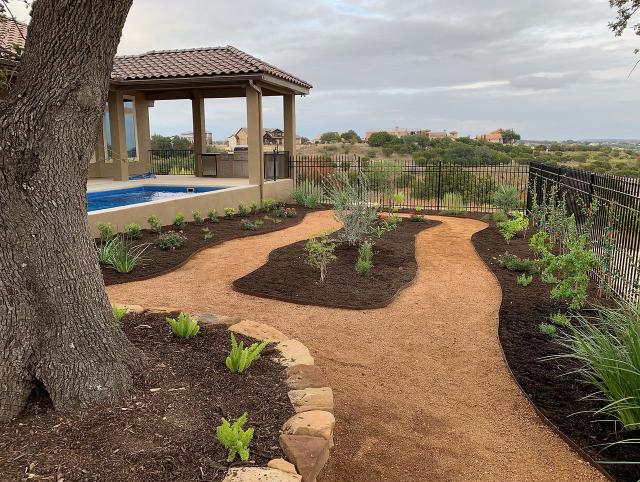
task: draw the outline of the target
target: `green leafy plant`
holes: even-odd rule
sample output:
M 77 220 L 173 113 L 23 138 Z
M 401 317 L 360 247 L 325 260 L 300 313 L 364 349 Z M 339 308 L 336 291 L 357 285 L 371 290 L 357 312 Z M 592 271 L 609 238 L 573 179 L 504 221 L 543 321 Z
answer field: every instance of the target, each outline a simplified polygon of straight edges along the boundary
M 499 265 L 511 271 L 522 272 L 528 274 L 534 273 L 538 270 L 536 261 L 531 259 L 525 258 L 521 258 L 508 252 L 506 252 L 497 258 Z
M 115 269 L 119 273 L 130 273 L 138 264 L 144 260 L 143 255 L 149 246 L 148 244 L 134 245 L 123 236 L 117 234 L 109 243 L 110 247 L 108 248 L 109 256 L 107 264 Z
M 127 224 L 124 230 L 124 234 L 131 239 L 139 239 L 141 236 L 141 228 L 139 224 L 135 223 L 131 223 Z
M 323 235 L 309 239 L 306 244 L 306 253 L 307 251 L 306 263 L 315 268 L 319 269 L 320 273 L 320 283 L 324 282 L 326 275 L 328 265 L 338 258 L 333 254 L 338 243 L 336 240 L 332 239 L 326 234 Z
M 368 275 L 373 266 L 373 244 L 367 240 L 362 243 L 359 248 L 359 255 L 355 266 L 356 272 L 362 276 Z
M 238 208 L 238 212 L 239 216 L 244 217 L 248 216 L 250 214 L 250 210 L 248 207 L 243 204 L 239 204 Z
M 268 199 L 263 200 L 262 206 L 263 206 L 264 211 L 268 213 L 269 212 L 276 208 L 276 203 L 275 199 L 270 198 L 266 198 Z
M 199 334 L 200 328 L 197 319 L 183 312 L 180 312 L 177 318 L 166 317 L 165 319 L 169 324 L 175 336 L 182 339 L 188 339 Z
M 128 307 L 124 306 L 120 307 L 115 305 L 112 305 L 112 312 L 116 320 L 119 322 L 124 318 L 128 311 Z
M 111 223 L 99 222 L 96 225 L 99 232 L 100 241 L 104 243 L 110 241 L 115 236 L 114 229 Z
M 531 284 L 533 280 L 533 276 L 524 274 L 520 274 L 522 275 L 518 276 L 517 281 L 518 285 L 525 287 L 530 285 Z
M 556 325 L 561 326 L 566 326 L 570 325 L 570 320 L 567 316 L 560 313 L 553 313 L 550 318 L 552 322 Z
M 249 428 L 244 431 L 244 426 L 247 421 L 248 415 L 246 411 L 245 413 L 231 425 L 223 416 L 221 419 L 221 423 L 216 429 L 217 439 L 228 452 L 227 462 L 233 462 L 238 455 L 242 461 L 247 461 L 250 455 L 249 446 L 252 440 L 254 433 L 254 428 Z
M 259 226 L 254 222 L 250 220 L 246 219 L 242 219 L 240 222 L 240 229 L 245 230 L 255 231 L 257 230 Z
M 203 238 L 205 241 L 210 240 L 212 239 L 214 235 L 210 230 L 208 227 L 204 227 L 203 229 L 202 227 Z
M 229 219 L 233 218 L 234 214 L 235 216 L 235 212 L 234 208 L 232 208 L 226 207 L 228 208 L 224 208 L 224 213 L 226 218 Z
M 492 195 L 492 202 L 496 208 L 506 213 L 513 211 L 518 208 L 519 200 L 519 193 L 517 188 L 512 186 L 500 185 Z
M 202 215 L 199 210 L 198 212 L 197 210 L 192 212 L 192 216 L 194 223 L 198 225 L 203 223 L 203 219 Z
M 312 209 L 317 208 L 321 203 L 323 195 L 323 187 L 309 180 L 305 180 L 302 182 L 298 183 L 295 190 L 292 192 L 292 196 L 296 203 L 304 207 Z
M 545 259 L 550 253 L 552 249 L 549 239 L 549 234 L 545 231 L 538 231 L 532 235 L 529 241 L 529 245 L 532 251 L 542 259 Z
M 176 227 L 180 229 L 184 227 L 185 223 L 186 223 L 184 214 L 180 213 L 177 213 L 172 224 Z
M 178 249 L 186 244 L 187 238 L 183 236 L 175 232 L 171 231 L 166 233 L 159 235 L 156 241 L 156 244 L 160 249 L 165 251 Z
M 258 212 L 259 208 L 258 204 L 256 202 L 252 202 L 249 207 L 250 214 L 255 214 Z
M 557 335 L 557 329 L 555 325 L 543 322 L 544 323 L 540 323 L 539 327 L 539 331 L 543 334 L 552 337 L 556 337 Z
M 502 223 L 500 222 L 508 221 L 509 218 L 505 211 L 501 210 L 497 210 L 493 213 L 492 217 L 493 221 L 497 223 Z
M 104 265 L 109 265 L 116 245 L 117 240 L 115 242 L 113 237 L 112 239 L 106 242 L 101 242 L 97 249 L 98 254 L 99 262 Z
M 216 209 L 212 209 L 208 211 L 207 216 L 208 221 L 214 223 L 218 223 L 219 221 L 218 214 Z
M 499 230 L 501 234 L 508 243 L 510 243 L 510 241 L 515 235 L 524 231 L 528 228 L 529 224 L 529 220 L 521 211 L 516 211 L 511 219 L 498 223 Z
M 151 229 L 151 231 L 157 234 L 161 233 L 162 227 L 160 220 L 157 216 L 153 215 L 147 219 L 147 223 L 148 223 Z
M 616 307 L 599 309 L 595 318 L 588 317 L 578 314 L 574 317 L 574 323 L 570 324 L 559 342 L 566 352 L 549 358 L 567 358 L 577 361 L 580 367 L 577 371 L 583 379 L 598 391 L 591 398 L 604 401 L 603 407 L 595 413 L 605 414 L 621 422 L 626 430 L 635 430 L 640 428 L 640 304 L 620 304 Z
M 420 207 L 416 207 L 414 211 L 416 211 L 409 217 L 410 221 L 415 222 L 423 222 L 426 220 L 424 215 L 421 214 L 423 210 L 424 209 Z
M 268 344 L 268 339 L 259 343 L 254 343 L 249 347 L 245 347 L 242 341 L 238 344 L 233 333 L 231 333 L 231 340 L 232 346 L 231 351 L 225 362 L 228 369 L 233 373 L 243 374 L 250 366 L 253 362 L 259 358 L 261 353 Z
M 294 209 L 296 208 L 286 208 L 284 211 L 285 216 L 288 218 L 292 218 L 297 217 L 297 211 Z

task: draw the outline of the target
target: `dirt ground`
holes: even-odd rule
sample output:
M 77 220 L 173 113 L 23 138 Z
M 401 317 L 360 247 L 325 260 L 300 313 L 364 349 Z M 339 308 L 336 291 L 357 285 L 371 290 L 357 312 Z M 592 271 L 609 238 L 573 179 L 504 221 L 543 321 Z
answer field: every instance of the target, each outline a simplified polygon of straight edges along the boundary
M 478 257 L 470 241 L 471 235 L 486 225 L 476 220 L 433 216 L 443 224 L 422 232 L 417 238 L 416 253 L 419 268 L 416 281 L 385 309 L 354 311 L 292 304 L 248 296 L 232 291 L 231 282 L 262 265 L 272 249 L 324 232 L 333 221 L 330 212 L 310 213 L 301 224 L 276 233 L 231 241 L 201 252 L 181 269 L 154 279 L 107 288 L 112 301 L 237 316 L 268 323 L 306 343 L 334 389 L 337 422 L 335 451 L 321 478 L 323 482 L 422 481 L 588 481 L 605 479 L 576 455 L 538 419 L 508 375 L 497 342 L 497 321 L 501 295 L 499 285 Z

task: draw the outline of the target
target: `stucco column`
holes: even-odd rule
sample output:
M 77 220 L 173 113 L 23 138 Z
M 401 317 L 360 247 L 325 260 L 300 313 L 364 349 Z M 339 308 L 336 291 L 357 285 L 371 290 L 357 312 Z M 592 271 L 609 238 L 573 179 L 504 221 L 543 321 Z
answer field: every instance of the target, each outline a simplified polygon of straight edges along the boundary
M 134 102 L 136 114 L 135 119 L 136 119 L 137 155 L 138 160 L 142 165 L 139 172 L 144 173 L 151 171 L 150 160 L 150 134 L 149 111 L 149 106 L 152 102 L 146 100 L 146 96 L 143 92 L 135 93 L 135 98 Z
M 246 89 L 247 125 L 248 164 L 249 180 L 249 184 L 261 186 L 261 194 L 263 185 L 264 173 L 263 165 L 264 159 L 262 133 L 263 124 L 262 119 L 262 94 L 259 88 L 249 84 Z
M 121 92 L 115 91 L 111 91 L 108 98 L 109 116 L 109 126 L 111 138 L 113 169 L 113 179 L 116 181 L 128 181 L 128 158 L 126 146 L 125 122 L 123 96 Z
M 296 141 L 296 125 L 295 102 L 295 95 L 283 95 L 284 130 L 284 150 L 289 152 L 289 156 L 295 156 L 297 144 Z
M 204 98 L 200 97 L 192 98 L 193 133 L 193 138 L 194 166 L 196 176 L 201 177 L 202 175 L 202 154 L 206 152 L 205 125 L 205 121 Z

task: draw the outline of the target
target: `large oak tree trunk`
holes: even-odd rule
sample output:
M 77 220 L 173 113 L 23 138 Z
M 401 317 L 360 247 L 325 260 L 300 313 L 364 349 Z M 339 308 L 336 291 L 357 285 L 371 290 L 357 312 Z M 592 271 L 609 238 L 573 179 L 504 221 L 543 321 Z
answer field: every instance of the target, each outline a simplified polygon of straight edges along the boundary
M 0 101 L 0 420 L 7 420 L 18 415 L 35 384 L 44 384 L 57 410 L 71 410 L 97 403 L 112 403 L 125 395 L 132 382 L 132 373 L 143 362 L 143 356 L 126 338 L 115 321 L 105 291 L 94 246 L 89 234 L 85 200 L 88 165 L 107 99 L 109 75 L 123 26 L 133 0 L 37 0 L 34 4 L 26 45 L 17 80 L 4 101 Z

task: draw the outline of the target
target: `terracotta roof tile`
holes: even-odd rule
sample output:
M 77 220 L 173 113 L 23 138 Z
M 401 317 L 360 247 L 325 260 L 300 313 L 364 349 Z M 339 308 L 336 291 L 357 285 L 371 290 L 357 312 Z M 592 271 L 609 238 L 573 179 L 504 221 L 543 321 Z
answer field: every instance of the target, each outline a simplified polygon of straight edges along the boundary
M 268 74 L 306 88 L 311 88 L 310 84 L 288 73 L 231 46 L 178 50 L 153 51 L 137 55 L 121 56 L 116 57 L 111 77 L 115 80 L 125 80 L 148 79 L 193 77 L 242 74 Z
M 27 25 L 12 19 L 4 18 L 0 18 L 0 47 L 13 51 L 16 45 L 22 48 L 24 47 L 27 30 Z

